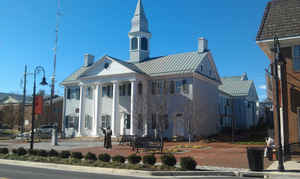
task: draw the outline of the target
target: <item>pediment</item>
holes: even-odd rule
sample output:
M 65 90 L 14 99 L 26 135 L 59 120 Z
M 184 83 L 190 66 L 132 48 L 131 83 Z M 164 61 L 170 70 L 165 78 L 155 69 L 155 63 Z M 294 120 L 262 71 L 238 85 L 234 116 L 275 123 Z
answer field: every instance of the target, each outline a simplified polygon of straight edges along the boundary
M 124 74 L 137 73 L 132 70 L 124 65 L 120 62 L 112 58 L 105 56 L 99 60 L 88 70 L 83 74 L 82 73 L 81 77 L 87 77 L 104 76 L 108 76 Z

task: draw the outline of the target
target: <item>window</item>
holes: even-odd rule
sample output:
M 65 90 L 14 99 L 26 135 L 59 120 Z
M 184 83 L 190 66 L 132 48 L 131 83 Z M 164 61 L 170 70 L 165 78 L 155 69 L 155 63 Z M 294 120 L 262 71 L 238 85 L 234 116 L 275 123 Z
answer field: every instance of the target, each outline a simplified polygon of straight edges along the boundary
M 142 95 L 143 91 L 143 87 L 142 83 L 139 83 L 138 86 L 138 94 L 141 95 Z
M 163 83 L 163 94 L 167 94 L 168 92 L 168 84 L 166 80 L 164 80 Z
M 126 129 L 130 129 L 130 124 L 131 126 L 130 122 L 131 124 L 131 115 L 127 114 L 125 114 L 124 119 L 124 126 Z
M 126 90 L 126 85 L 123 85 L 119 86 L 119 92 L 120 96 L 125 96 L 126 95 L 126 91 L 125 88 Z
M 189 86 L 186 80 L 182 80 L 182 83 L 183 91 L 185 94 L 189 94 Z
M 132 38 L 131 41 L 131 48 L 132 50 L 136 50 L 138 47 L 138 42 L 137 38 Z
M 174 94 L 175 92 L 175 82 L 174 81 L 170 81 L 170 86 L 169 91 L 170 89 L 170 94 Z
M 155 94 L 156 88 L 156 82 L 154 82 L 156 81 L 152 82 L 152 94 L 155 95 L 156 93 Z
M 86 115 L 85 118 L 85 128 L 88 129 L 92 129 L 92 116 L 88 115 Z
M 138 126 L 137 126 L 139 130 L 142 130 L 143 128 L 143 121 L 142 114 L 138 114 Z
M 102 97 L 104 97 L 107 93 L 107 88 L 106 87 L 102 87 Z
M 111 126 L 111 116 L 109 115 L 103 115 L 101 118 L 101 127 L 104 128 L 110 128 Z
M 67 88 L 67 99 L 71 99 L 71 89 L 69 88 Z
M 156 114 L 152 114 L 151 123 L 152 124 L 151 127 L 152 129 L 156 129 Z
M 147 38 L 143 38 L 145 37 L 141 38 L 141 49 L 144 50 L 148 50 L 148 42 Z
M 75 128 L 73 129 L 78 130 L 78 127 L 79 117 L 66 116 L 65 120 L 67 120 L 65 122 L 66 128 Z
M 86 97 L 89 99 L 92 99 L 93 97 L 93 91 L 92 87 L 87 87 L 86 93 Z
M 295 45 L 293 52 L 293 65 L 294 71 L 300 71 L 300 45 L 296 46 Z
M 129 83 L 127 87 L 128 91 L 127 90 L 128 96 L 131 96 L 131 84 Z
M 181 81 L 176 81 L 176 86 L 175 93 L 178 94 L 181 92 L 181 84 L 182 86 Z
M 112 96 L 112 89 L 113 91 L 112 86 L 108 85 L 110 86 L 107 86 L 107 96 L 110 97 Z
M 75 99 L 79 100 L 80 98 L 80 88 L 76 87 L 77 88 L 68 88 L 67 91 L 67 99 Z

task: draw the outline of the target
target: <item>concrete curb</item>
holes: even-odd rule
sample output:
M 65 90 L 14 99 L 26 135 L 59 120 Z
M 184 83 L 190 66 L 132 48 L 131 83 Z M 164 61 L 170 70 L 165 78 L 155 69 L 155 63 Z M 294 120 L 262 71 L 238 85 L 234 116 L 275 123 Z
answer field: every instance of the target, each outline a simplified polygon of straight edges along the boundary
M 46 169 L 61 170 L 65 171 L 80 172 L 88 173 L 101 174 L 117 175 L 132 176 L 151 176 L 155 177 L 172 176 L 238 176 L 239 174 L 238 172 L 216 171 L 161 171 L 146 171 L 134 170 L 120 169 L 106 168 L 92 167 L 80 166 L 68 165 L 60 164 L 46 163 L 36 162 L 24 161 L 10 160 L 0 159 L 0 164 L 11 165 L 27 167 L 41 168 Z
M 57 170 L 76 172 L 89 173 L 99 174 L 120 175 L 127 176 L 131 176 L 150 177 L 148 176 L 156 177 L 181 176 L 229 176 L 248 177 L 265 178 L 269 178 L 282 176 L 289 177 L 295 177 L 300 178 L 300 173 L 284 172 L 270 172 L 266 171 L 258 172 L 250 172 L 252 171 L 247 172 L 237 171 L 238 172 L 230 171 L 144 171 L 138 170 L 118 169 L 110 168 L 90 167 L 82 166 L 68 165 L 60 164 L 46 163 L 26 161 L 10 160 L 0 159 L 0 164 L 27 167 L 39 168 Z

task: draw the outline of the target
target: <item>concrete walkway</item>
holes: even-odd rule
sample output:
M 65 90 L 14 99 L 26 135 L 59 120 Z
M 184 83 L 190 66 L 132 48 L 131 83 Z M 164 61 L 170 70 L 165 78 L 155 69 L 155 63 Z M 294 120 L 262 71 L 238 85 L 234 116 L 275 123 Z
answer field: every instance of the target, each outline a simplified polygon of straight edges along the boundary
M 296 172 L 300 174 L 300 161 L 287 161 L 283 163 L 285 164 L 284 165 L 286 172 Z M 278 165 L 278 161 L 274 161 L 267 169 L 269 171 L 277 171 Z

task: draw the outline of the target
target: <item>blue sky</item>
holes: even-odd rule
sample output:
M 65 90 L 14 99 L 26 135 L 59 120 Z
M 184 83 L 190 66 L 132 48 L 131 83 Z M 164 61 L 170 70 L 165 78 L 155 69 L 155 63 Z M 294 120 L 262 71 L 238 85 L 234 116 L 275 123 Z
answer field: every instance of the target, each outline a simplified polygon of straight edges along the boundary
M 249 1 L 235 0 L 217 0 L 213 1 L 197 0 L 143 0 L 144 7 L 149 23 L 152 36 L 150 47 L 152 57 L 191 51 L 195 51 L 197 47 L 197 38 L 202 37 L 208 38 L 209 48 L 212 53 L 220 75 L 227 76 L 240 75 L 244 72 L 248 72 L 248 78 L 254 80 L 259 95 L 262 99 L 265 95 L 264 85 L 265 81 L 264 69 L 268 66 L 269 62 L 267 58 L 257 45 L 255 39 L 267 0 L 253 0 Z M 57 55 L 57 77 L 56 90 L 59 94 L 63 94 L 63 88 L 57 86 L 61 81 L 83 64 L 83 54 L 88 53 L 93 54 L 98 59 L 107 54 L 114 57 L 127 60 L 129 55 L 128 50 L 129 46 L 128 33 L 130 29 L 130 23 L 138 0 L 61 0 L 61 9 L 63 15 L 60 20 L 59 44 Z M 0 50 L 1 68 L 0 73 L 1 79 L 0 92 L 9 92 L 22 93 L 20 83 L 26 63 L 29 67 L 29 71 L 33 72 L 34 66 L 41 65 L 45 67 L 49 83 L 53 68 L 53 50 L 55 38 L 55 29 L 57 0 L 1 0 L 0 5 Z M 32 91 L 33 77 L 29 75 L 28 84 L 28 96 Z M 37 88 L 49 91 L 49 87 L 42 87 Z

